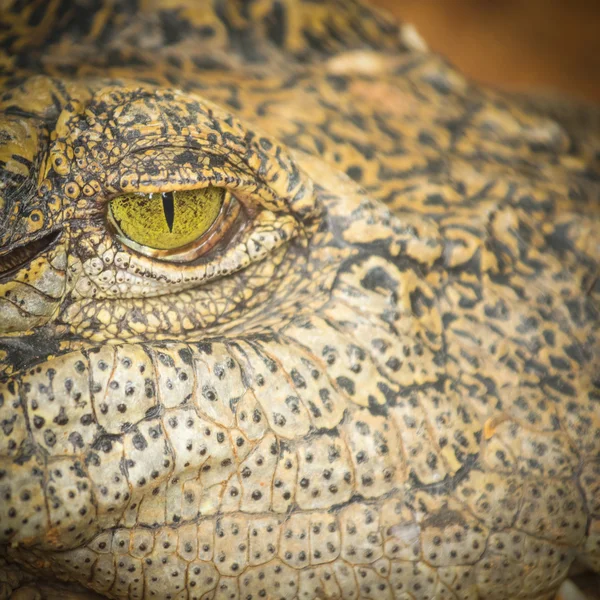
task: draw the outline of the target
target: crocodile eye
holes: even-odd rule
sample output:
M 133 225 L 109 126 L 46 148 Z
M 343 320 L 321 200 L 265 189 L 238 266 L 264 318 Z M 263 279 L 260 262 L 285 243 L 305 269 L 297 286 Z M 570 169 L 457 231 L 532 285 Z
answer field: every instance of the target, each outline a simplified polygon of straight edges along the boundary
M 232 205 L 239 206 L 223 188 L 209 187 L 194 190 L 123 194 L 112 199 L 108 207 L 108 219 L 122 243 L 145 255 L 176 261 L 188 261 L 200 255 L 206 248 L 207 242 L 212 247 L 217 237 L 231 219 Z

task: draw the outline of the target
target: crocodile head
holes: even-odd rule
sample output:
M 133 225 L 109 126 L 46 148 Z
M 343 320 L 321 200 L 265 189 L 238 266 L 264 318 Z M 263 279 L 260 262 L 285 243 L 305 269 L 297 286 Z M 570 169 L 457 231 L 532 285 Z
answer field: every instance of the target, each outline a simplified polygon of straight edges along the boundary
M 15 2 L 4 41 L 10 63 L 0 102 L 0 564 L 5 597 L 21 585 L 60 580 L 112 598 L 313 598 L 404 597 L 551 598 L 574 562 L 600 570 L 600 365 L 598 257 L 600 236 L 598 138 L 593 132 L 578 132 L 468 82 L 434 55 L 402 44 L 399 27 L 359 3 L 166 3 L 74 4 L 65 14 L 39 6 L 37 19 Z

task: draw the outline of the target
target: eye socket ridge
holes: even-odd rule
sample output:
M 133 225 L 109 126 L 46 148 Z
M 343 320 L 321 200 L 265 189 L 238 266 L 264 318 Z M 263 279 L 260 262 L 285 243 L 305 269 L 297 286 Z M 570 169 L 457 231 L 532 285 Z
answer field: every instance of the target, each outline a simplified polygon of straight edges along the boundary
M 107 203 L 107 220 L 115 236 L 120 242 L 141 254 L 150 257 L 171 262 L 190 262 L 211 250 L 232 228 L 237 221 L 241 227 L 244 215 L 239 201 L 225 188 L 210 186 L 189 190 L 162 191 L 145 193 L 128 193 L 117 196 Z

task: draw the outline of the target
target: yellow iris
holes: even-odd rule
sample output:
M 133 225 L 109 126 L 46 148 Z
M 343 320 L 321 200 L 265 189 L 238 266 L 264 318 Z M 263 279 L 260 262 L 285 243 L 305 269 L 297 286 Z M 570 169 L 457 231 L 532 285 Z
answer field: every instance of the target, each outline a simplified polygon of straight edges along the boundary
M 196 190 L 141 194 L 130 193 L 114 198 L 109 204 L 109 216 L 123 236 L 137 245 L 156 250 L 175 250 L 195 241 L 208 231 L 218 216 L 224 200 L 225 192 L 222 188 L 210 187 Z

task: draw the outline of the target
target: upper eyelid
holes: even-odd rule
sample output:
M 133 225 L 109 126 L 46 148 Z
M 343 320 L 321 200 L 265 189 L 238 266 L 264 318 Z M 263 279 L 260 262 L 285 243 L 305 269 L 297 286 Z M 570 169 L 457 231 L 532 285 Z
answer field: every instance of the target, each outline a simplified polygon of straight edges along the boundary
M 241 189 L 249 199 L 261 196 L 269 209 L 293 214 L 301 221 L 314 218 L 323 211 L 313 191 L 313 182 L 300 171 L 295 160 L 277 141 L 247 125 L 221 107 L 193 94 L 170 90 L 144 88 L 126 91 L 110 85 L 96 90 L 84 103 L 70 110 L 64 109 L 57 119 L 54 130 L 62 133 L 51 143 L 43 171 L 46 176 L 57 159 L 62 159 L 59 181 L 87 170 L 91 162 L 96 162 L 108 177 L 99 179 L 101 190 L 93 198 L 105 200 L 120 193 L 197 188 L 210 185 L 229 188 L 234 193 Z M 179 176 L 181 169 L 174 159 L 185 151 L 200 155 L 217 156 L 224 165 L 213 168 L 200 163 L 189 166 L 187 175 Z M 156 153 L 158 168 L 166 169 L 170 175 L 138 179 L 145 170 L 138 165 L 142 155 L 147 161 L 152 152 Z M 161 98 L 180 107 L 167 114 L 161 107 Z M 136 118 L 138 114 L 149 116 L 148 131 L 144 132 L 144 120 Z M 182 115 L 188 119 L 181 125 L 174 121 Z M 181 135 L 181 127 L 189 128 L 189 134 Z M 67 158 L 70 151 L 75 152 L 75 160 Z M 66 163 L 73 163 L 74 174 L 70 168 Z M 82 163 L 75 167 L 77 157 Z M 261 193 L 254 195 L 258 185 Z M 129 185 L 121 185 L 124 178 Z M 131 132 L 137 125 L 137 134 Z M 136 184 L 130 185 L 129 178 Z
M 190 128 L 191 133 L 185 136 L 169 131 L 164 131 L 172 121 L 172 117 L 157 109 L 165 119 L 155 119 L 148 122 L 138 123 L 128 117 L 136 115 L 135 109 L 141 98 L 135 96 L 142 91 L 137 90 L 117 101 L 110 97 L 110 90 L 104 93 L 100 92 L 90 99 L 86 106 L 71 115 L 71 122 L 66 126 L 64 111 L 59 115 L 55 124 L 55 130 L 61 125 L 68 131 L 63 141 L 74 148 L 92 144 L 101 150 L 108 139 L 109 145 L 114 144 L 124 137 L 127 148 L 123 155 L 111 157 L 119 162 L 124 158 L 153 149 L 181 148 L 194 151 L 209 152 L 212 148 L 216 155 L 222 154 L 233 168 L 239 168 L 243 164 L 252 172 L 251 168 L 233 146 L 236 142 L 236 136 L 229 132 L 222 132 L 218 126 L 211 130 L 211 124 L 227 123 L 232 130 L 239 128 L 242 142 L 241 147 L 248 144 L 243 125 L 234 117 L 225 113 L 219 106 L 207 107 L 202 105 L 211 104 L 186 94 L 165 90 L 145 91 L 141 97 L 157 103 L 162 96 L 168 96 L 169 103 L 177 102 L 197 108 L 197 122 L 191 120 L 186 127 Z M 109 103 L 109 109 L 103 108 L 104 114 L 97 115 L 98 105 Z M 125 132 L 133 130 L 138 126 L 138 135 L 129 139 Z M 86 121 L 85 127 L 81 128 L 77 124 L 81 121 Z M 153 131 L 157 129 L 164 130 L 159 134 Z M 105 166 L 109 168 L 116 163 L 110 163 Z M 143 110 L 138 113 L 147 114 Z M 94 129 L 102 123 L 102 127 Z M 235 165 L 237 157 L 240 161 Z M 111 135 L 106 135 L 107 129 Z
M 203 189 L 210 187 L 218 187 L 235 197 L 235 199 L 245 205 L 249 210 L 253 207 L 258 207 L 275 212 L 284 212 L 274 207 L 265 206 L 256 195 L 248 192 L 243 189 L 233 188 L 227 185 L 219 185 L 209 181 L 205 181 L 202 185 L 195 184 L 185 185 L 174 185 L 171 181 L 162 185 L 144 187 L 133 191 L 116 191 L 108 195 L 104 199 L 107 206 L 113 199 L 126 194 L 136 194 L 145 195 L 157 193 L 193 191 Z
M 185 168 L 198 168 L 206 173 L 206 181 L 211 178 L 211 170 L 216 173 L 219 169 L 223 168 L 244 176 L 258 179 L 257 175 L 243 159 L 236 162 L 234 153 L 208 152 L 202 148 L 186 145 L 160 144 L 136 149 L 117 158 L 105 166 L 109 174 L 108 180 L 115 180 L 119 167 L 123 167 L 126 161 L 149 162 L 153 153 L 156 153 L 156 164 L 165 163 L 161 166 L 169 171 L 175 171 L 187 163 L 180 162 L 181 155 L 186 152 L 197 154 L 199 159 L 217 157 L 222 158 L 224 164 L 216 165 L 191 165 Z M 169 158 L 164 155 L 170 151 L 175 155 Z M 143 174 L 147 171 L 148 165 L 143 165 L 147 168 L 138 170 Z M 177 150 L 182 152 L 176 155 Z
M 120 164 L 125 158 L 143 154 L 151 150 L 177 150 L 203 153 L 207 156 L 217 156 L 223 159 L 232 169 L 244 171 L 248 174 L 254 173 L 246 161 L 238 154 L 230 150 L 227 152 L 220 152 L 226 147 L 217 145 L 211 145 L 209 150 L 204 144 L 193 145 L 193 138 L 172 138 L 174 142 L 166 143 L 150 143 L 147 145 L 136 146 L 136 143 L 132 144 L 131 150 L 121 156 L 117 164 Z M 140 142 L 152 141 L 155 136 L 149 136 L 136 141 Z M 165 138 L 157 137 L 157 141 Z M 246 169 L 241 168 L 242 164 Z
M 265 208 L 276 211 L 286 211 L 285 203 L 272 189 L 267 183 L 255 173 L 249 170 L 245 173 L 232 169 L 230 174 L 224 176 L 209 169 L 191 173 L 187 180 L 183 180 L 177 171 L 180 167 L 173 164 L 167 159 L 163 167 L 166 172 L 165 177 L 137 185 L 132 185 L 132 180 L 129 173 L 120 173 L 113 167 L 112 174 L 108 177 L 106 195 L 102 198 L 106 201 L 125 193 L 157 193 L 171 191 L 181 191 L 201 189 L 212 186 L 223 188 L 236 196 L 242 201 L 254 201 L 258 203 L 265 202 Z M 131 171 L 131 175 L 139 178 L 139 172 Z M 144 154 L 147 161 L 148 154 Z

